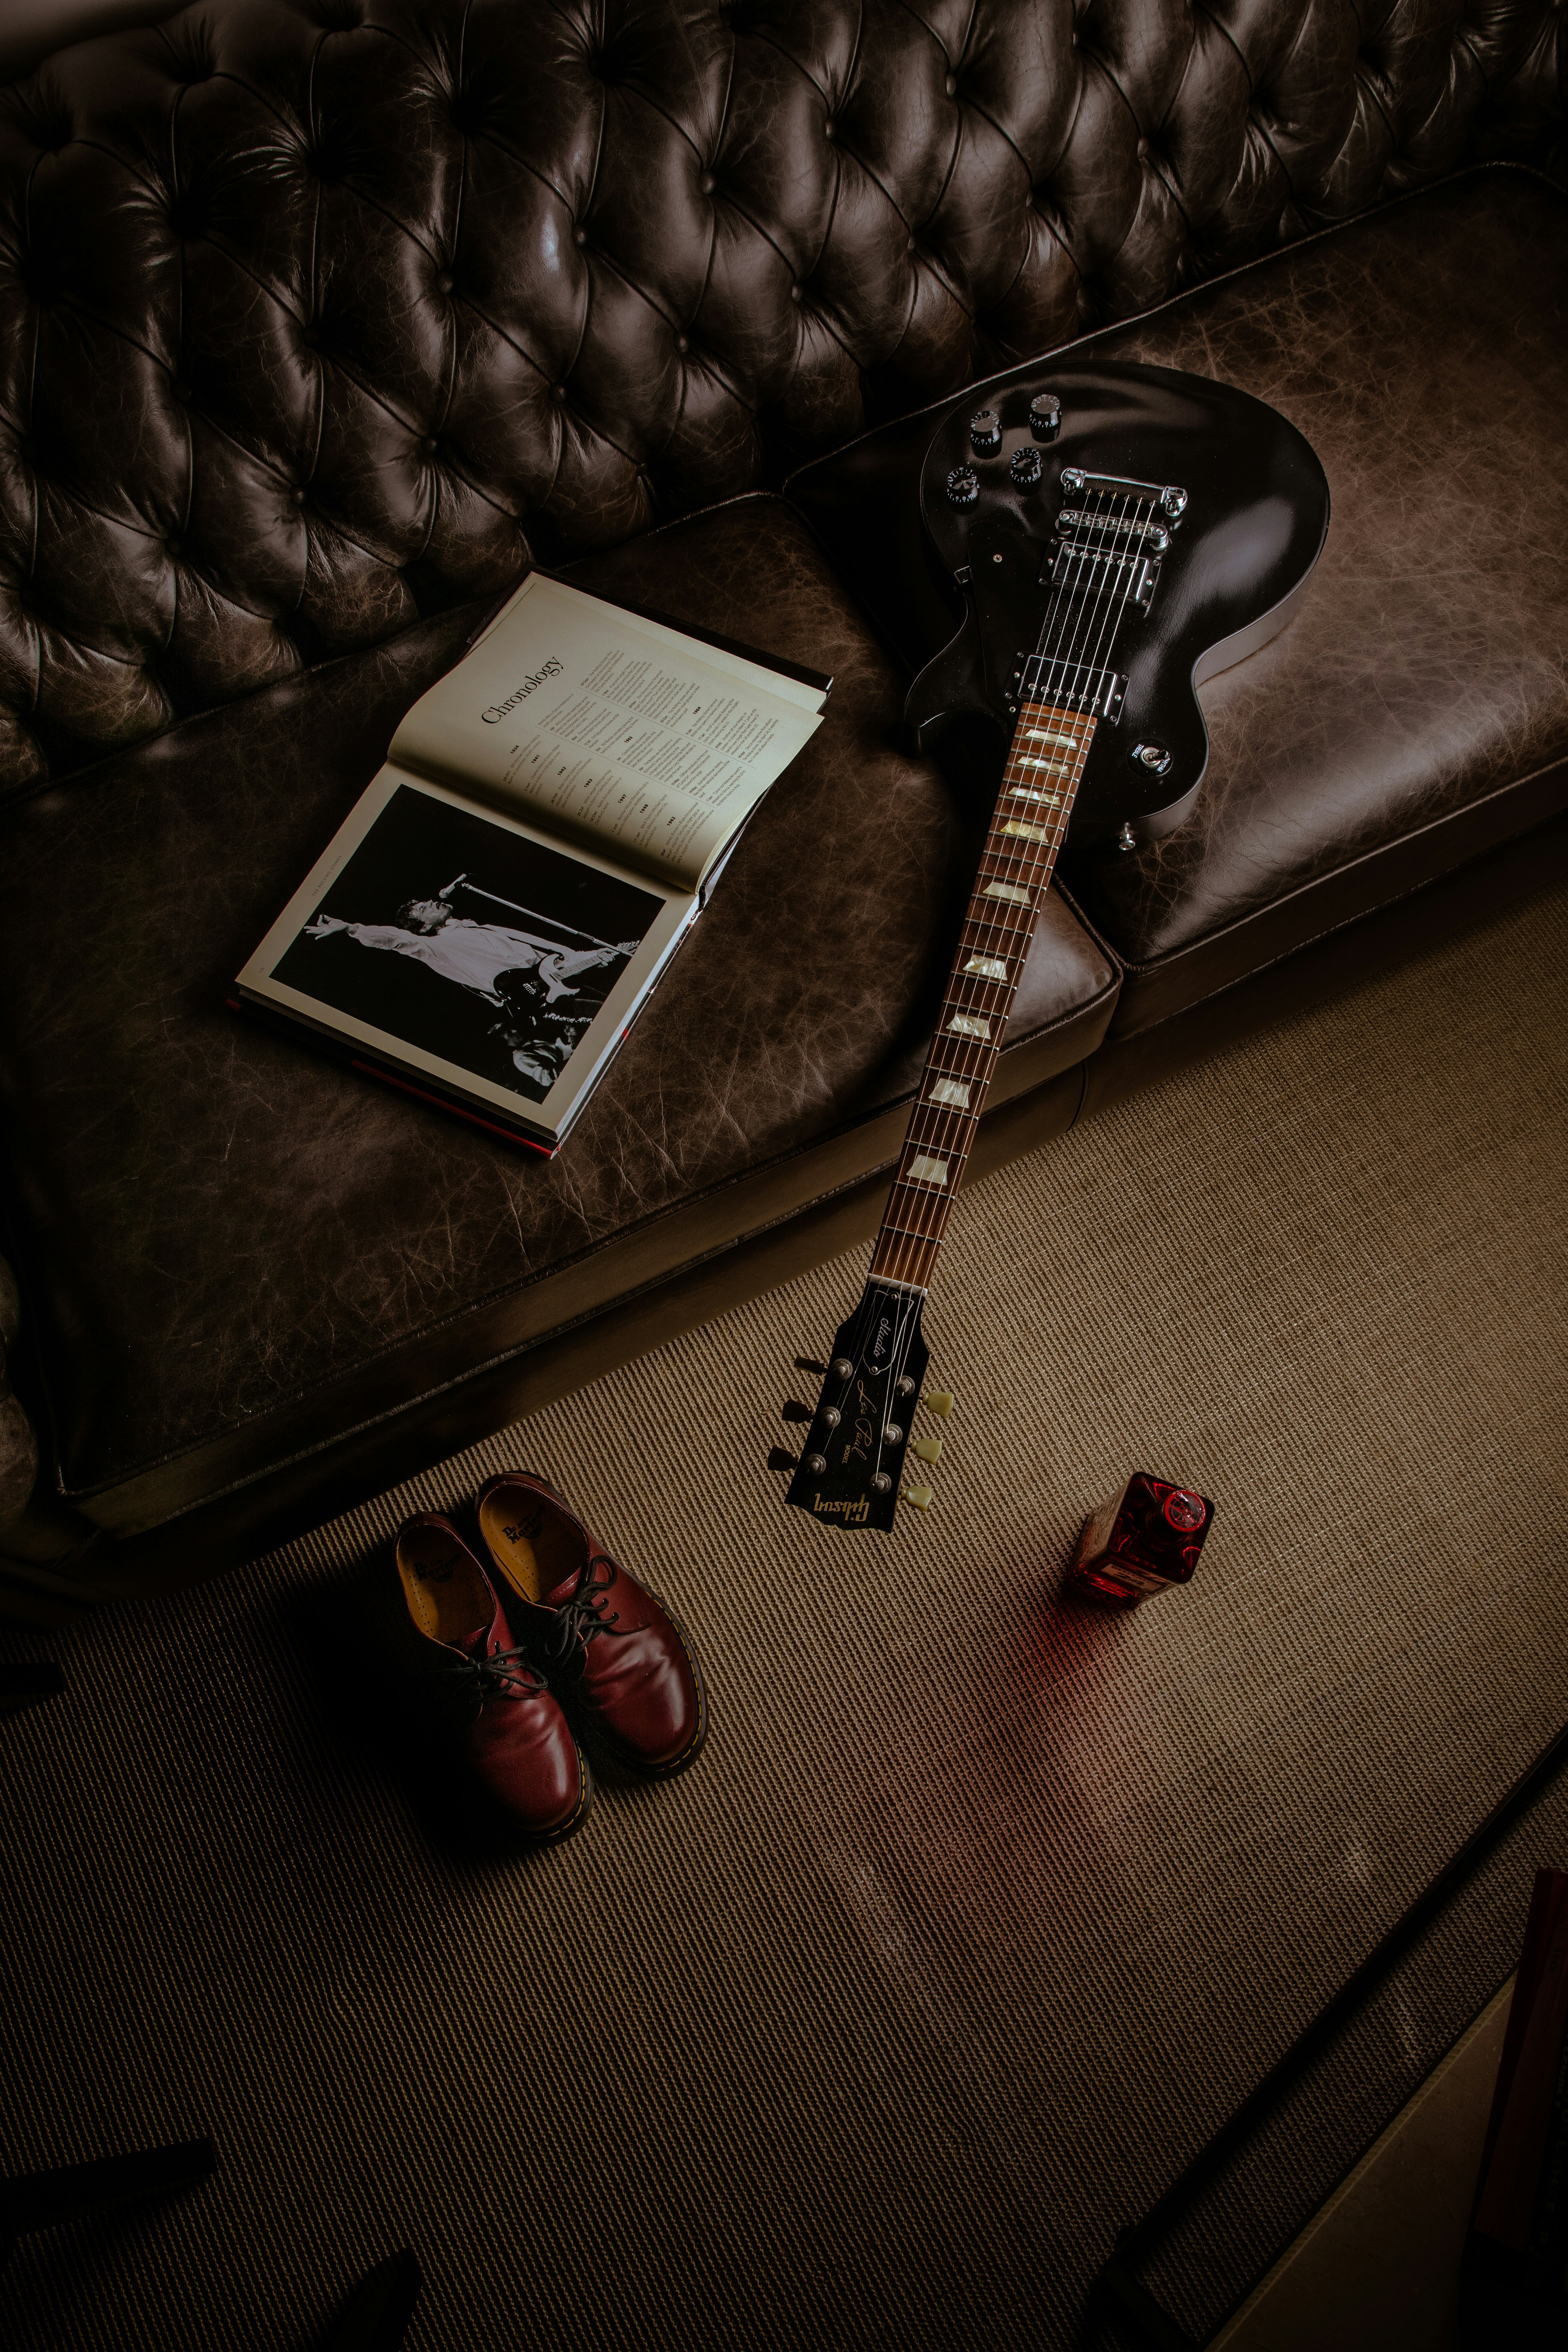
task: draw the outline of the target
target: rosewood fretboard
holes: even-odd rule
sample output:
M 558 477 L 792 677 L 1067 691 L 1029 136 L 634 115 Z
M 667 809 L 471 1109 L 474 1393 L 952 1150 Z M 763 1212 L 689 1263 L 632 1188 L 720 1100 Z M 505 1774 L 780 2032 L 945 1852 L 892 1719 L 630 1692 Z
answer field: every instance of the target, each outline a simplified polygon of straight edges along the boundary
M 871 1276 L 923 1290 L 928 1287 L 994 1072 L 1034 930 L 1094 736 L 1095 716 L 1043 703 L 1022 703 L 941 1014 L 872 1259 Z

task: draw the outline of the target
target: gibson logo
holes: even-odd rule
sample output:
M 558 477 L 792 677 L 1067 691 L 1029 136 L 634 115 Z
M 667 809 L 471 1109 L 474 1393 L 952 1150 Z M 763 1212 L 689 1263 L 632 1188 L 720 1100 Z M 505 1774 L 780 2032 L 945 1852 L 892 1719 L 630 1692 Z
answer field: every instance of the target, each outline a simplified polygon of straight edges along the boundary
M 813 1498 L 812 1507 L 815 1514 L 824 1516 L 838 1516 L 847 1524 L 861 1524 L 868 1517 L 869 1503 L 867 1497 L 825 1500 L 818 1495 Z
M 540 670 L 524 680 L 505 701 L 489 707 L 480 713 L 483 723 L 497 724 L 541 685 L 552 677 L 562 673 L 563 665 L 558 657 L 551 656 L 542 666 Z

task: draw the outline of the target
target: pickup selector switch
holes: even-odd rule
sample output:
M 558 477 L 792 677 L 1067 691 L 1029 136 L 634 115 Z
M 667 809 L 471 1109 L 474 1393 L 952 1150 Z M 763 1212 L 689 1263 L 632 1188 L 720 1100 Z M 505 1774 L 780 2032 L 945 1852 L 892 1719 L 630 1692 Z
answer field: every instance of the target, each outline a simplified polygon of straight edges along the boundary
M 969 436 L 973 448 L 982 456 L 994 456 L 1001 449 L 1003 437 L 1000 415 L 994 408 L 984 408 L 971 417 L 969 427 Z
M 1040 482 L 1044 469 L 1044 461 L 1037 448 L 1028 445 L 1016 450 L 1010 460 L 1009 471 L 1013 485 L 1021 491 L 1031 489 Z
M 958 509 L 971 508 L 977 502 L 979 492 L 979 478 L 973 467 L 963 465 L 951 470 L 946 478 L 946 494 L 950 503 Z
M 1130 756 L 1133 763 L 1152 774 L 1163 777 L 1169 772 L 1173 764 L 1173 755 L 1165 746 L 1156 741 L 1144 740 L 1134 746 Z
M 1030 401 L 1029 420 L 1031 432 L 1037 441 L 1053 441 L 1059 432 L 1061 418 L 1060 398 L 1052 394 L 1045 393 L 1037 395 Z

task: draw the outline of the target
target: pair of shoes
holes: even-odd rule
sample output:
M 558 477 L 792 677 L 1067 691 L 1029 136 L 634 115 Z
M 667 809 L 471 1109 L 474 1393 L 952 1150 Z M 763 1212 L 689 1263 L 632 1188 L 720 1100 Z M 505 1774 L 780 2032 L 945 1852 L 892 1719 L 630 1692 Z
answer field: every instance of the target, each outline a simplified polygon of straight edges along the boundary
M 396 1539 L 396 1563 L 410 1616 L 419 1634 L 452 1654 L 446 1671 L 469 1703 L 468 1753 L 479 1777 L 535 1841 L 559 1843 L 582 1825 L 593 1796 L 593 1777 L 558 1692 L 581 1721 L 626 1764 L 656 1778 L 670 1778 L 694 1762 L 708 1735 L 707 1695 L 693 1654 L 678 1624 L 658 1601 L 608 1553 L 552 1486 L 515 1471 L 489 1480 L 475 1506 L 481 1558 L 445 1516 L 422 1512 L 405 1522 Z

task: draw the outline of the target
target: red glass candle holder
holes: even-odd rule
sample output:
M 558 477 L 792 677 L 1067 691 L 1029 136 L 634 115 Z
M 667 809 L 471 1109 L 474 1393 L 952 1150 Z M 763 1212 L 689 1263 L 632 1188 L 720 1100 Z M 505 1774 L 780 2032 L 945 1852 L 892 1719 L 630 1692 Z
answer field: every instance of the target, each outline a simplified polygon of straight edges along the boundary
M 1104 1605 L 1130 1609 L 1149 1595 L 1191 1580 L 1215 1509 L 1212 1499 L 1142 1472 L 1136 1473 L 1091 1516 L 1080 1534 L 1068 1571 L 1068 1588 Z

